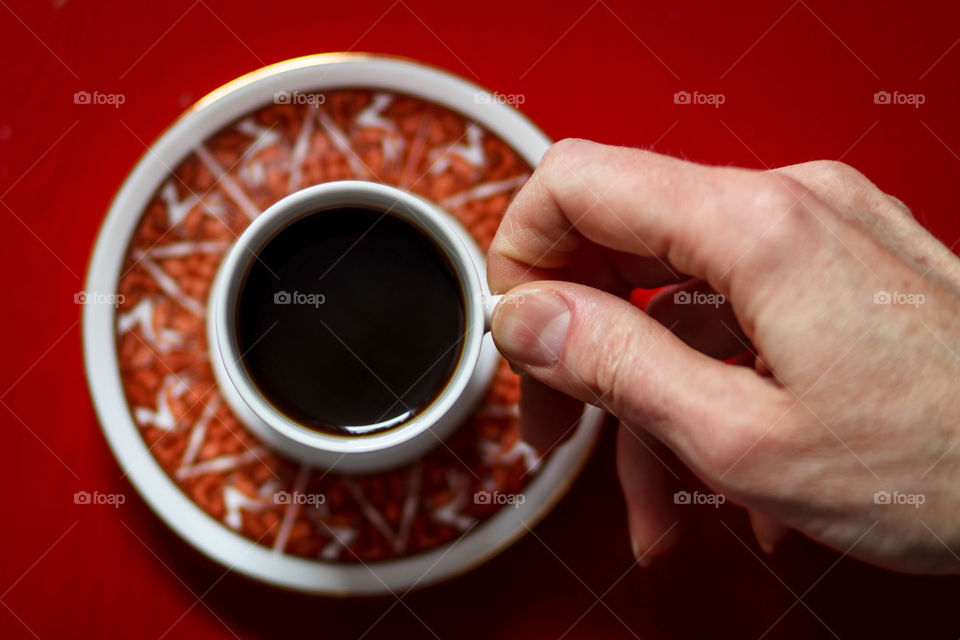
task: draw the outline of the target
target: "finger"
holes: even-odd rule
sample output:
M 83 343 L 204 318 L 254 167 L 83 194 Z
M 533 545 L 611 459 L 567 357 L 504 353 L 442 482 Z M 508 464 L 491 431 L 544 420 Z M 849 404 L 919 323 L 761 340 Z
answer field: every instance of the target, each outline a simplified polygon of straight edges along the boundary
M 618 427 L 617 444 L 617 470 L 625 500 L 633 555 L 641 565 L 647 566 L 653 559 L 662 555 L 675 546 L 680 534 L 680 514 L 672 499 L 677 486 L 677 471 L 669 465 L 678 462 L 663 445 L 643 431 L 634 431 L 622 424 Z
M 668 328 L 687 345 L 713 358 L 727 359 L 751 347 L 750 342 L 744 334 L 733 312 L 732 307 L 723 295 L 717 293 L 703 281 L 698 280 L 661 290 L 651 299 L 646 309 L 647 314 Z
M 586 241 L 623 253 L 659 258 L 677 272 L 706 280 L 719 291 L 726 292 L 726 282 L 740 272 L 764 276 L 769 274 L 763 263 L 783 263 L 782 245 L 799 246 L 805 233 L 821 232 L 802 215 L 770 215 L 770 210 L 798 214 L 807 205 L 797 196 L 807 190 L 788 177 L 740 169 L 707 167 L 637 149 L 611 147 L 583 141 L 563 141 L 554 145 L 509 207 L 492 244 L 488 260 L 488 278 L 492 289 L 500 293 L 533 278 L 549 279 L 570 265 Z M 775 252 L 758 251 L 756 245 L 760 239 Z M 781 232 L 772 234 L 770 227 L 774 222 Z
M 729 366 L 689 348 L 666 328 L 624 300 L 598 290 L 571 283 L 541 282 L 522 286 L 510 292 L 523 303 L 498 305 L 493 318 L 493 337 L 500 351 L 521 370 L 563 393 L 606 408 L 629 424 L 641 425 L 695 466 L 707 467 L 717 447 L 729 447 L 734 431 L 756 424 L 769 424 L 782 398 L 777 387 L 746 368 Z
M 521 438 L 542 454 L 546 454 L 569 437 L 576 430 L 584 407 L 583 402 L 545 385 L 531 376 L 521 376 L 520 413 Z
M 754 510 L 748 510 L 749 517 L 752 529 L 760 547 L 766 554 L 772 554 L 777 544 L 789 533 L 790 529 L 776 521 Z

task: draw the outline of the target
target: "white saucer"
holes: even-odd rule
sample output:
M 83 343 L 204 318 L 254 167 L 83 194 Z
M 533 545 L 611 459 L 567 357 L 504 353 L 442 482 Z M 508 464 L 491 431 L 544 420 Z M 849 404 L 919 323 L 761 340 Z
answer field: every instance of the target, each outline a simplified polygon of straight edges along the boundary
M 248 576 L 278 586 L 320 594 L 347 595 L 390 593 L 425 586 L 464 572 L 484 562 L 518 539 L 557 503 L 578 474 L 595 444 L 603 417 L 602 411 L 586 405 L 579 427 L 567 441 L 542 461 L 523 490 L 523 503 L 505 506 L 452 540 L 431 549 L 386 560 L 368 561 L 333 561 L 293 554 L 261 544 L 231 527 L 199 506 L 150 450 L 129 403 L 118 361 L 118 309 L 112 304 L 86 304 L 83 310 L 83 341 L 87 377 L 101 425 L 114 454 L 140 494 L 163 521 L 200 552 Z M 128 248 L 146 209 L 176 167 L 204 140 L 257 108 L 276 101 L 276 94 L 346 89 L 374 90 L 416 97 L 456 112 L 509 145 L 531 167 L 536 165 L 550 141 L 521 114 L 478 87 L 448 73 L 409 61 L 358 54 L 326 54 L 295 59 L 261 69 L 227 84 L 201 100 L 157 140 L 132 171 L 115 198 L 97 239 L 86 283 L 87 293 L 116 294 L 125 270 Z

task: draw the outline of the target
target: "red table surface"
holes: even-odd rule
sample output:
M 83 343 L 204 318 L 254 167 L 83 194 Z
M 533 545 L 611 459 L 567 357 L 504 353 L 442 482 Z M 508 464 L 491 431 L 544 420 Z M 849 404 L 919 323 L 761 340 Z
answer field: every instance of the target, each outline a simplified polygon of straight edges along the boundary
M 609 432 L 571 493 L 534 532 L 479 570 L 448 583 L 396 598 L 338 601 L 292 594 L 253 583 L 201 557 L 161 524 L 124 479 L 101 434 L 83 377 L 77 293 L 99 225 L 117 188 L 148 145 L 192 102 L 230 79 L 266 64 L 310 53 L 346 50 L 382 52 L 428 61 L 503 93 L 523 95 L 522 110 L 555 138 L 574 136 L 643 147 L 704 162 L 763 167 L 823 158 L 844 159 L 911 206 L 917 217 L 949 246 L 960 237 L 955 191 L 960 175 L 960 46 L 960 6 L 955 2 L 829 2 L 825 0 L 643 3 L 620 0 L 569 2 L 415 2 L 411 0 L 257 3 L 216 0 L 98 3 L 62 1 L 0 3 L 0 80 L 0 232 L 7 248 L 0 253 L 4 303 L 0 417 L 7 451 L 0 545 L 0 637 L 229 637 L 313 635 L 327 637 L 681 638 L 718 637 L 755 638 L 957 638 L 959 580 L 901 576 L 840 557 L 794 534 L 768 559 L 753 543 L 743 512 L 728 507 L 688 525 L 677 550 L 648 569 L 633 567 Z M 125 493 L 129 500 L 119 508 L 73 505 L 77 490 Z M 122 107 L 75 105 L 72 95 L 80 90 L 125 94 Z M 873 94 L 881 90 L 923 94 L 922 106 L 874 104 Z M 724 94 L 721 107 L 675 104 L 673 94 L 678 91 Z

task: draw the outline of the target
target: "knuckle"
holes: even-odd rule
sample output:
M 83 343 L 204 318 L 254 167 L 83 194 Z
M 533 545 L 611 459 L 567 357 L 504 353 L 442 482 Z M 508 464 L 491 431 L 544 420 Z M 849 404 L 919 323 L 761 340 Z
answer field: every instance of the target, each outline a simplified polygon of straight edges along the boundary
M 636 356 L 645 352 L 643 344 L 645 333 L 637 323 L 631 312 L 627 311 L 619 315 L 604 331 L 600 342 L 592 346 L 591 364 L 586 373 L 588 383 L 611 412 L 628 419 L 646 421 L 660 419 L 659 415 L 652 414 L 648 407 L 664 408 L 666 404 L 645 396 L 642 403 L 637 402 L 638 390 L 643 389 L 646 394 L 650 393 L 649 385 L 643 383 L 644 363 Z M 641 405 L 645 408 L 642 416 L 637 414 Z
M 694 450 L 698 452 L 699 461 L 697 466 L 704 471 L 706 475 L 712 478 L 728 478 L 739 462 L 743 458 L 749 453 L 751 443 L 736 430 L 726 425 L 721 429 L 703 429 L 696 437 L 701 441 L 694 444 Z
M 603 163 L 603 153 L 598 157 L 598 144 L 579 139 L 564 139 L 552 145 L 546 152 L 531 179 L 539 200 L 549 203 L 555 214 L 550 216 L 537 215 L 535 219 L 541 224 L 540 232 L 548 231 L 559 243 L 552 249 L 560 251 L 576 242 L 577 234 L 566 234 L 574 222 L 566 218 L 567 211 L 587 211 L 597 199 L 595 178 L 589 168 Z
M 835 160 L 825 160 L 812 163 L 817 184 L 827 187 L 831 192 L 849 194 L 848 206 L 861 217 L 873 215 L 896 219 L 913 219 L 912 211 L 899 199 L 883 192 L 864 174 L 850 165 Z
M 774 402 L 767 405 L 761 405 L 748 412 L 728 415 L 715 419 L 723 422 L 714 428 L 704 428 L 697 431 L 696 451 L 703 469 L 710 477 L 723 478 L 728 488 L 746 491 L 761 478 L 775 472 L 783 460 L 784 452 L 795 448 L 795 438 L 799 431 L 792 418 L 781 413 L 782 403 Z
M 549 147 L 545 153 L 537 169 L 549 175 L 554 175 L 558 173 L 564 173 L 574 166 L 576 157 L 581 153 L 586 142 L 582 140 L 572 138 L 568 138 L 556 142 Z
M 586 142 L 576 139 L 565 139 L 555 143 L 548 148 L 533 174 L 531 182 L 535 182 L 544 193 L 555 201 L 564 200 L 576 195 L 574 189 L 580 184 L 580 180 L 574 178 L 574 171 L 585 163 L 581 159 Z
M 691 424 L 680 430 L 682 441 L 677 443 L 689 458 L 689 464 L 706 478 L 711 479 L 718 484 L 730 489 L 735 488 L 740 477 L 752 467 L 757 467 L 758 450 L 763 446 L 762 438 L 757 436 L 758 427 L 744 419 L 734 415 L 708 414 L 704 413 L 691 418 Z
M 833 183 L 843 186 L 859 185 L 870 181 L 860 171 L 845 163 L 834 160 L 823 160 L 813 163 L 815 168 L 821 175 L 821 181 L 829 183 Z
M 911 220 L 915 220 L 915 216 L 909 206 L 897 197 L 890 194 L 884 194 L 890 203 L 902 216 Z
M 764 173 L 752 176 L 753 204 L 754 209 L 765 216 L 787 213 L 794 209 L 804 201 L 806 190 L 801 183 L 790 177 L 780 174 Z
M 626 379 L 632 367 L 630 355 L 634 350 L 636 328 L 633 323 L 627 322 L 629 314 L 624 312 L 614 321 L 605 333 L 602 344 L 595 351 L 596 356 L 593 361 L 591 379 L 600 394 L 607 393 L 615 404 L 623 395 L 623 388 L 628 385 Z
M 755 187 L 753 200 L 757 238 L 755 246 L 750 253 L 757 259 L 766 262 L 771 259 L 782 260 L 784 253 L 801 244 L 817 226 L 816 217 L 812 210 L 813 202 L 808 190 L 796 180 L 785 176 L 764 175 L 759 177 Z

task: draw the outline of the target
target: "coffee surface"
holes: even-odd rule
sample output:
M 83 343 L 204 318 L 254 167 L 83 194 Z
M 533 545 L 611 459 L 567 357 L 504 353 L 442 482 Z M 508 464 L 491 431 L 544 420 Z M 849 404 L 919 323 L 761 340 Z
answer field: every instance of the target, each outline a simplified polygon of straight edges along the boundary
M 241 286 L 237 310 L 237 338 L 243 366 L 266 399 L 295 422 L 321 432 L 347 436 L 367 435 L 400 426 L 431 404 L 449 380 L 461 355 L 465 318 L 463 294 L 452 265 L 436 244 L 411 224 L 390 213 L 362 208 L 340 208 L 312 213 L 282 230 L 263 247 Z

